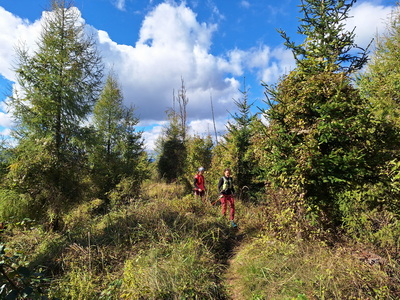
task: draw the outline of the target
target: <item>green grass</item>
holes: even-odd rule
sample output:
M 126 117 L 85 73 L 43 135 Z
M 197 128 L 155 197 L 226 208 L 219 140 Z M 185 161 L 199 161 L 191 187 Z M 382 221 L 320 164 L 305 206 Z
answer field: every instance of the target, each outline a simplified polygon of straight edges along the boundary
M 218 274 L 221 274 L 221 266 L 215 263 L 213 253 L 204 244 L 200 239 L 189 239 L 181 241 L 176 241 L 166 245 L 157 245 L 155 247 L 139 253 L 125 262 L 121 299 L 218 299 L 222 297 L 223 293 L 219 284 Z
M 12 227 L 3 233 L 1 240 L 7 244 L 7 254 L 18 253 L 32 269 L 41 267 L 47 270 L 46 275 L 50 282 L 43 287 L 48 295 L 65 299 L 300 299 L 399 299 L 400 273 L 397 258 L 385 253 L 382 248 L 370 248 L 350 239 L 326 243 L 320 236 L 297 235 L 296 230 L 307 230 L 293 210 L 287 207 L 276 206 L 284 204 L 277 198 L 265 205 L 245 204 L 238 200 L 236 204 L 238 230 L 230 228 L 228 219 L 220 217 L 220 206 L 205 206 L 201 201 L 186 193 L 182 186 L 147 182 L 144 187 L 142 197 L 125 206 L 118 205 L 106 213 L 100 213 L 101 201 L 95 200 L 78 205 L 62 217 L 62 230 L 56 232 L 44 230 L 39 224 Z M 370 265 L 358 257 L 359 249 L 377 253 L 385 259 L 382 264 Z
M 359 258 L 354 248 L 339 247 L 331 248 L 322 243 L 300 240 L 296 242 L 284 241 L 267 236 L 262 236 L 249 243 L 243 244 L 238 251 L 228 272 L 228 277 L 235 278 L 231 283 L 240 295 L 239 299 L 395 299 L 399 296 L 398 283 L 399 272 L 397 267 L 377 264 L 372 266 Z M 397 281 L 392 272 L 396 273 Z

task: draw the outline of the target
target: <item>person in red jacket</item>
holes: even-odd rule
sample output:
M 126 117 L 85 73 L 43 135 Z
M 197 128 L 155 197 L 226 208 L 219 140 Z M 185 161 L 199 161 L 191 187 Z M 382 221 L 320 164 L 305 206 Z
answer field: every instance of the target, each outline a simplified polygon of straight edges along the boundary
M 196 196 L 197 197 L 201 197 L 201 200 L 205 203 L 206 203 L 205 192 L 206 190 L 205 185 L 204 172 L 204 168 L 202 167 L 200 167 L 194 179 L 194 192 Z

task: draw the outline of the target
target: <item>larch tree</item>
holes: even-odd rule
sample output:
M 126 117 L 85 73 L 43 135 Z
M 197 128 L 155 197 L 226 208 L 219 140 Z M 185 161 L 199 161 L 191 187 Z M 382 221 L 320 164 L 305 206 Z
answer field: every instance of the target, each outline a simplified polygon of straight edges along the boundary
M 193 183 L 193 178 L 197 172 L 199 167 L 204 167 L 207 174 L 210 170 L 212 158 L 213 141 L 212 140 L 211 135 L 203 136 L 198 135 L 194 135 L 187 138 L 186 145 L 187 153 L 185 165 L 186 167 L 185 171 L 186 177 L 190 183 Z M 206 184 L 209 184 L 208 179 Z
M 391 120 L 396 127 L 400 126 L 400 61 L 399 57 L 400 53 L 400 5 L 398 5 L 388 20 L 386 32 L 376 37 L 375 49 L 367 66 L 366 71 L 361 73 L 357 82 L 364 96 L 368 98 L 373 104 L 375 111 L 378 117 L 386 118 Z
M 119 175 L 118 168 L 120 166 L 119 161 L 120 154 L 118 150 L 118 143 L 121 137 L 122 127 L 122 120 L 124 111 L 123 104 L 123 96 L 115 76 L 111 74 L 107 78 L 106 82 L 99 99 L 94 106 L 93 115 L 93 122 L 97 138 L 89 157 L 91 161 L 93 176 L 97 186 L 101 189 L 99 197 L 103 196 L 117 184 Z
M 201 166 L 205 168 L 205 170 L 209 170 L 211 164 L 213 143 L 211 135 L 203 136 L 195 135 L 188 138 L 187 143 L 187 171 L 192 173 L 196 171 Z
M 134 190 L 138 191 L 141 183 L 145 176 L 145 167 L 146 156 L 141 132 L 136 131 L 136 127 L 139 121 L 134 115 L 134 109 L 125 107 L 123 103 L 123 96 L 115 75 L 111 74 L 107 77 L 106 82 L 99 99 L 96 104 L 93 111 L 93 121 L 97 139 L 92 152 L 89 155 L 92 167 L 92 175 L 97 187 L 99 195 L 98 196 L 103 198 L 123 180 L 129 180 L 134 183 Z M 130 196 L 135 195 L 138 193 L 126 191 Z
M 39 198 L 54 207 L 59 205 L 79 196 L 79 191 L 82 172 L 86 165 L 85 141 L 87 132 L 83 125 L 91 111 L 100 91 L 103 72 L 103 66 L 93 38 L 87 35 L 78 10 L 71 5 L 67 5 L 63 0 L 53 0 L 50 11 L 46 12 L 40 37 L 37 43 L 37 49 L 31 55 L 27 49 L 21 48 L 17 49 L 18 59 L 16 70 L 16 75 L 20 88 L 13 96 L 10 104 L 16 125 L 12 134 L 18 143 L 15 149 L 14 157 L 10 169 L 10 176 L 14 182 L 18 182 L 18 187 L 35 199 Z
M 400 139 L 400 32 L 400 4 L 399 2 L 387 20 L 387 31 L 376 37 L 376 41 L 375 48 L 364 72 L 361 72 L 357 78 L 357 83 L 362 95 L 371 103 L 375 122 L 380 129 L 375 132 L 376 140 L 375 147 L 380 151 L 377 151 L 376 159 L 380 161 L 381 168 L 379 173 L 382 185 L 379 188 L 381 195 L 380 204 L 387 204 L 391 209 L 399 213 L 400 191 L 400 153 L 399 149 Z

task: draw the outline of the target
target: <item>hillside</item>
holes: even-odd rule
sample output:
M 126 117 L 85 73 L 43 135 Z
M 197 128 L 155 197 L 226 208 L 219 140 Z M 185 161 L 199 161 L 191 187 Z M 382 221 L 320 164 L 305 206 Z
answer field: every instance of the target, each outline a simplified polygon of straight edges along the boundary
M 6 246 L 2 270 L 7 270 L 4 262 L 14 261 L 14 266 L 25 266 L 32 272 L 42 272 L 44 277 L 39 280 L 36 274 L 26 274 L 25 282 L 39 294 L 46 295 L 51 299 L 263 299 L 396 299 L 400 298 L 398 261 L 387 248 L 373 248 L 342 236 L 332 236 L 327 232 L 313 232 L 301 226 L 289 209 L 276 214 L 272 198 L 260 205 L 246 204 L 237 199 L 237 229 L 231 228 L 227 219 L 221 218 L 219 206 L 206 206 L 184 190 L 182 185 L 146 182 L 140 199 L 129 203 L 116 205 L 108 212 L 102 211 L 102 201 L 96 200 L 78 206 L 64 215 L 57 230 L 52 230 L 39 225 L 32 220 L 8 225 L 1 235 L 2 241 Z M 8 270 L 10 279 L 22 289 L 22 275 L 16 277 Z M 2 284 L 6 281 L 3 275 Z

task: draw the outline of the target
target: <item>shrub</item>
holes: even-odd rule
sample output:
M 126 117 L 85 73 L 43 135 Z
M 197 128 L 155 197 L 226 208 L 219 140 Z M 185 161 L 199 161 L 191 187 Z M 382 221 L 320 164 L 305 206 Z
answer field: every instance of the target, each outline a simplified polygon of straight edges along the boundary
M 0 245 L 0 270 L 1 274 L 0 279 L 0 295 L 1 299 L 45 299 L 46 291 L 46 287 L 48 279 L 44 277 L 44 272 L 43 268 L 28 268 L 28 262 L 26 257 L 20 253 L 16 253 L 12 255 L 7 255 L 5 249 L 5 245 Z
M 21 220 L 28 217 L 34 218 L 36 211 L 32 206 L 31 199 L 27 196 L 8 189 L 0 189 L 0 220 L 3 221 L 17 220 Z
M 100 199 L 96 199 L 77 205 L 68 213 L 63 216 L 64 228 L 70 231 L 73 230 L 80 231 L 84 230 L 86 226 L 90 225 L 90 221 L 92 221 L 97 212 L 100 208 L 103 205 L 104 201 Z
M 350 239 L 365 244 L 369 244 L 375 247 L 381 247 L 392 253 L 397 253 L 399 248 L 400 234 L 400 223 L 399 216 L 388 208 L 391 204 L 386 204 L 384 201 L 380 202 L 376 199 L 383 199 L 377 195 L 378 191 L 372 187 L 368 186 L 343 193 L 339 195 L 340 210 L 342 215 L 343 225 L 342 225 Z

